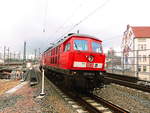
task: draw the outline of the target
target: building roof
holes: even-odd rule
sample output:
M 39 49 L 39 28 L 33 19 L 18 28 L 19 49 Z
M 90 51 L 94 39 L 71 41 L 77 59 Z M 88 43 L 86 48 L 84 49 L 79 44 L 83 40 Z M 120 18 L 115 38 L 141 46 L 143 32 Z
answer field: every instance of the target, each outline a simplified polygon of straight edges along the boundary
M 131 26 L 132 29 L 135 36 L 135 38 L 150 38 L 150 27 L 146 26 L 148 27 L 139 27 Z

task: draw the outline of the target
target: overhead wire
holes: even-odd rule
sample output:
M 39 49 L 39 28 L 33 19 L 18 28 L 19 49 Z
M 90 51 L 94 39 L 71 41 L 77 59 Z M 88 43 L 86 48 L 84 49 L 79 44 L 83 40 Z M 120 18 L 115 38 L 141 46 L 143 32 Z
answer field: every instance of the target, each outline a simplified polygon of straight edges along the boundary
M 85 21 L 94 14 L 100 9 L 104 7 L 110 0 L 106 0 L 105 2 L 96 8 L 86 16 L 81 20 L 74 25 L 65 33 L 60 36 L 57 40 L 61 39 L 63 37 L 71 31 L 76 27 Z
M 55 32 L 56 33 L 61 29 L 62 29 L 65 24 L 69 22 L 68 21 L 72 18 L 73 18 L 74 15 L 76 10 L 82 7 L 83 5 L 83 3 L 80 3 L 79 6 L 76 7 L 73 12 L 64 22 Z M 85 1 L 86 0 L 84 0 L 84 1 Z
M 74 10 L 72 14 L 65 20 L 63 24 L 59 26 L 59 28 L 53 33 L 55 34 L 59 32 L 65 25 L 66 24 L 72 19 L 75 14 L 75 11 L 83 6 L 83 3 L 80 3 Z M 53 42 L 56 42 L 60 39 L 58 39 Z M 84 1 L 86 0 L 82 0 Z M 84 4 L 85 4 L 85 3 L 84 2 Z
M 42 27 L 43 37 L 46 38 L 46 34 L 44 34 L 48 31 L 46 29 L 47 25 L 46 27 L 47 22 L 47 18 L 48 8 L 48 0 L 44 0 L 44 3 L 43 14 Z M 44 49 L 42 51 L 44 52 L 47 47 L 48 46 L 44 47 Z
M 48 0 L 45 0 L 45 7 L 44 12 L 43 25 L 43 32 L 46 32 L 46 23 L 47 19 L 46 21 L 47 16 L 48 6 Z

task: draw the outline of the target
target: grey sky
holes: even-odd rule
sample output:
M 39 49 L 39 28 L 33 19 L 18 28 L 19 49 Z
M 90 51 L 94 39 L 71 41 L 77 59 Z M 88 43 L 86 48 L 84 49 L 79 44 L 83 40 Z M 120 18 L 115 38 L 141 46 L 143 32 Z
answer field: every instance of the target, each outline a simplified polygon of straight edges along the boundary
M 126 25 L 129 24 L 133 26 L 150 26 L 150 14 L 149 16 L 150 6 L 149 8 L 150 0 L 0 0 L 0 51 L 2 51 L 2 47 L 5 45 L 13 51 L 23 51 L 23 42 L 27 40 L 27 47 L 28 53 L 32 54 L 35 48 L 43 50 L 49 46 L 49 43 L 53 42 L 57 39 L 63 34 L 67 32 L 70 28 L 84 18 L 98 7 L 101 7 L 92 15 L 86 20 L 72 30 L 71 32 L 75 32 L 79 29 L 81 34 L 83 33 L 96 36 L 98 38 L 104 40 L 104 49 L 112 47 L 119 49 L 120 47 L 122 35 L 126 28 Z M 43 26 L 43 22 L 46 30 L 45 34 L 42 32 Z M 46 17 L 45 14 L 46 6 L 47 10 Z M 106 4 L 102 7 L 101 6 L 106 2 Z

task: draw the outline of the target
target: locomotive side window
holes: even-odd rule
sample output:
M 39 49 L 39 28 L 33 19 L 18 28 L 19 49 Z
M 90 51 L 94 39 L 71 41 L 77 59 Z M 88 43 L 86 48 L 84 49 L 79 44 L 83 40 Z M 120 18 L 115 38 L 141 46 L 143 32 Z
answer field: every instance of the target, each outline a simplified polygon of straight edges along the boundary
M 102 45 L 101 44 L 96 42 L 92 42 L 92 51 L 99 53 L 102 53 Z
M 77 50 L 88 50 L 88 47 L 87 42 L 88 44 L 87 40 L 74 40 L 74 49 Z
M 65 45 L 65 50 L 63 51 L 69 51 L 70 49 L 70 43 L 69 43 Z

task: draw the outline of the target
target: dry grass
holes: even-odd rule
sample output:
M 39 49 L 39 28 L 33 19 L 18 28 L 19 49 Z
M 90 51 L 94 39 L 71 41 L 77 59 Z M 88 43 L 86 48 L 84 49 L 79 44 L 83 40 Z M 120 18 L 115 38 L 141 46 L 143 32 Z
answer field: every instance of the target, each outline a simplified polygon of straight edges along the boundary
M 8 80 L 0 79 L 0 95 L 7 91 L 8 90 L 14 87 L 19 84 L 19 81 L 17 80 Z

